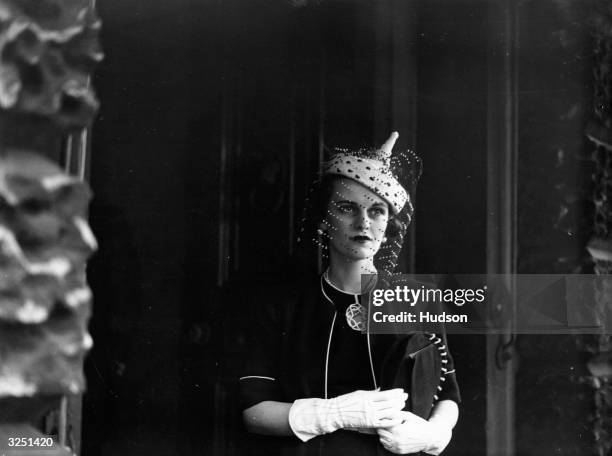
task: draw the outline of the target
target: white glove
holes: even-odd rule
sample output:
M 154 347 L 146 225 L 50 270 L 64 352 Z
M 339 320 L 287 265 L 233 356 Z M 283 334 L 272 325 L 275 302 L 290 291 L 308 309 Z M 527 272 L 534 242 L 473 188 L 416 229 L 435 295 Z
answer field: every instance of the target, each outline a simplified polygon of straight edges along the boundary
M 410 412 L 402 412 L 403 422 L 391 428 L 378 430 L 380 441 L 385 449 L 396 454 L 401 454 L 416 453 L 420 451 L 435 455 L 439 455 L 446 447 L 450 441 L 452 434 L 452 428 L 441 422 L 432 421 L 428 421 Z
M 448 445 L 452 436 L 452 430 L 456 421 L 456 417 L 450 424 L 441 414 L 436 416 L 432 416 L 428 421 L 432 434 L 429 448 L 424 452 L 434 455 L 439 455 Z
M 360 390 L 330 399 L 309 398 L 296 400 L 289 411 L 289 424 L 295 435 L 305 442 L 318 435 L 330 433 L 343 428 L 353 429 L 360 428 L 377 428 L 394 426 L 402 422 L 401 413 L 408 396 L 401 388 L 384 391 L 364 391 Z

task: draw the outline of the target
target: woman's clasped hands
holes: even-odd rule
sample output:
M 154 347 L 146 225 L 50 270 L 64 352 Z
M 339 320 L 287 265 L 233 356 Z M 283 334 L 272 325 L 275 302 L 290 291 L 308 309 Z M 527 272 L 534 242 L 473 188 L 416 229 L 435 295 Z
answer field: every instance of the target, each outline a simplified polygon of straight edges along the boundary
M 350 429 L 355 430 L 392 428 L 401 424 L 403 420 L 402 410 L 405 406 L 408 395 L 400 388 L 384 391 L 375 390 L 371 391 L 359 390 L 330 399 L 311 398 L 295 400 L 289 412 L 289 424 L 295 435 L 305 442 L 318 435 L 334 432 L 339 429 Z
M 431 454 L 436 455 L 440 454 L 447 446 L 452 436 L 452 428 L 436 421 L 428 421 L 410 412 L 401 412 L 403 419 L 401 423 L 389 428 L 377 430 L 381 443 L 385 449 L 396 454 L 404 454 L 417 453 L 421 451 Z

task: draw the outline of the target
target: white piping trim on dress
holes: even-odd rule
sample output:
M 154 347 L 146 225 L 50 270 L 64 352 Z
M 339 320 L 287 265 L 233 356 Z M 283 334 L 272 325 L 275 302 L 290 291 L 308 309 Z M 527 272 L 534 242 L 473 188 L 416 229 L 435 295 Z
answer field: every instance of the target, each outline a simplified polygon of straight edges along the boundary
M 330 303 L 335 308 L 334 304 L 330 297 L 325 293 L 323 285 L 323 276 L 321 276 L 321 281 L 320 286 L 321 284 L 321 290 L 324 296 Z
M 440 337 L 434 333 L 428 333 L 429 340 L 433 342 L 437 346 L 441 360 L 441 372 L 440 381 L 443 382 L 446 380 L 445 376 L 455 372 L 455 369 L 449 371 L 448 369 L 443 366 L 448 365 L 448 352 L 445 344 L 442 344 L 443 341 L 441 337 Z M 435 402 L 439 400 L 439 396 L 436 394 L 434 394 L 434 404 L 431 406 L 435 405 Z M 439 384 L 437 388 L 437 392 L 441 392 L 443 388 Z
M 333 331 L 336 319 L 337 313 L 337 311 L 335 311 L 331 326 L 330 331 L 327 348 L 326 358 L 325 365 L 325 399 L 328 399 L 328 366 L 330 349 Z
M 378 388 L 376 380 L 374 368 L 373 364 L 373 360 L 371 350 L 370 338 L 369 327 L 369 323 L 366 327 L 367 344 L 368 350 L 369 359 L 371 371 L 372 376 L 374 384 L 374 389 Z M 355 295 L 355 300 L 357 304 L 359 304 L 357 295 Z
M 325 361 L 324 384 L 324 398 L 327 399 L 328 397 L 328 370 L 329 356 L 332 336 L 337 314 L 337 310 L 335 310 L 334 315 L 331 326 L 329 335 Z M 335 306 L 333 302 L 325 292 L 323 282 L 324 275 L 322 275 L 320 280 L 320 284 L 321 290 L 325 298 L 329 301 L 331 305 L 335 308 Z
M 252 379 L 252 378 L 269 380 L 273 381 L 277 380 L 275 378 L 263 376 L 243 376 L 245 377 L 240 377 L 239 380 L 240 381 L 247 379 Z
M 325 369 L 325 399 L 328 399 L 328 369 L 329 355 L 333 330 L 337 314 L 337 310 L 336 310 L 333 318 L 329 336 L 326 356 Z M 369 327 L 366 331 L 369 360 L 374 385 L 374 389 L 378 389 L 375 375 L 371 350 Z M 323 285 L 324 278 L 326 282 L 335 289 L 345 294 L 347 293 L 341 290 L 331 283 L 327 276 L 327 271 L 321 276 L 321 290 L 325 298 L 335 307 L 334 303 L 325 292 Z M 359 305 L 358 295 L 354 293 L 355 303 Z

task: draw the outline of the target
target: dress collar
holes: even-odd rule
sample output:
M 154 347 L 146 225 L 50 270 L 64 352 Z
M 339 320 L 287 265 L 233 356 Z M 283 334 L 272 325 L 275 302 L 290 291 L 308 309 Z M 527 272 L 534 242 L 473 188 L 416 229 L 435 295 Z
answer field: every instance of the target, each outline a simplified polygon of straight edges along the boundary
M 320 279 L 322 292 L 325 299 L 329 301 L 339 310 L 345 310 L 350 305 L 356 302 L 364 304 L 363 303 L 367 301 L 367 294 L 357 294 L 345 292 L 334 285 L 329 279 L 326 271 L 322 274 Z M 373 280 L 371 286 L 368 286 L 368 290 L 374 288 L 377 280 Z

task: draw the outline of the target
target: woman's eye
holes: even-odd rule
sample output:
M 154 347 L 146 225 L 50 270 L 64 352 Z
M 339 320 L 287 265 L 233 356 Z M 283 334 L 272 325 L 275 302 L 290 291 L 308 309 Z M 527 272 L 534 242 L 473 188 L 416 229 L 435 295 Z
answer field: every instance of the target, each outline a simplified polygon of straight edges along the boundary
M 337 205 L 337 208 L 342 212 L 347 213 L 351 213 L 353 209 L 353 207 L 349 205 Z
M 381 207 L 376 207 L 371 209 L 372 213 L 376 214 L 377 215 L 385 215 L 386 213 L 385 209 Z

